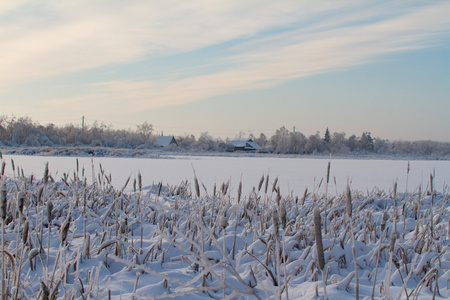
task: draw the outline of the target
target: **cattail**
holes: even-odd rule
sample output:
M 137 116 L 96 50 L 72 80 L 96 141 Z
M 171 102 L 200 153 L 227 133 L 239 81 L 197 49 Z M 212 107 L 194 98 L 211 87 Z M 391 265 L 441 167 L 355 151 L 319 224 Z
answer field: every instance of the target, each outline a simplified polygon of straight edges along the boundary
M 228 181 L 225 185 L 224 191 L 224 195 L 226 195 L 228 191 L 230 183 L 230 181 Z
M 265 190 L 265 194 L 267 194 L 268 190 L 269 179 L 269 175 L 268 173 L 266 177 Z
M 284 230 L 286 228 L 287 220 L 287 214 L 284 202 L 282 202 L 280 206 L 280 213 L 281 225 Z
M 380 224 L 381 230 L 382 233 L 385 230 L 386 222 L 389 218 L 389 216 L 385 213 L 387 212 L 383 212 L 383 213 Z
M 41 281 L 41 300 L 48 300 L 50 295 L 48 287 L 44 284 L 45 283 Z
M 327 179 L 327 185 L 329 183 L 330 173 L 330 162 L 329 160 L 327 167 L 327 176 L 326 181 Z
M 398 185 L 396 181 L 394 184 L 393 199 L 394 197 L 394 205 L 396 208 L 397 204 L 396 201 L 397 193 L 397 189 Z
M 39 250 L 36 248 L 35 248 L 31 250 L 28 255 L 28 259 L 30 263 L 31 270 L 35 270 L 35 263 L 33 267 L 33 261 L 38 254 L 39 254 Z
M 306 186 L 302 199 L 302 206 L 303 206 L 308 193 L 308 189 Z
M 278 181 L 278 177 L 276 177 L 273 183 L 272 190 L 273 193 L 276 189 L 276 188 Z
M 434 191 L 433 180 L 433 174 L 430 174 L 430 192 L 432 195 Z
M 396 238 L 396 232 L 392 232 L 391 235 L 390 240 L 389 251 L 392 252 L 394 251 L 395 244 Z
M 4 180 L 2 180 L 0 191 L 0 218 L 4 220 L 6 219 L 7 211 L 7 197 L 6 184 Z
M 238 204 L 240 203 L 242 191 L 242 180 L 241 180 L 238 187 Z
M 347 214 L 350 220 L 350 225 L 352 244 L 352 253 L 355 266 L 355 299 L 358 300 L 359 298 L 359 285 L 358 268 L 356 254 L 356 250 L 354 234 L 353 228 L 352 213 L 351 192 L 349 185 L 347 183 L 346 194 L 346 198 Z
M 142 191 L 142 177 L 140 171 L 138 173 L 138 183 L 139 191 Z
M 349 185 L 347 185 L 346 192 L 346 198 L 347 214 L 350 219 L 352 217 L 352 213 L 351 192 Z
M 24 201 L 25 197 L 25 192 L 21 191 L 20 191 L 18 195 L 18 209 L 21 215 L 23 214 Z
M 274 232 L 276 236 L 278 236 L 279 230 L 279 216 L 278 212 L 276 208 L 275 207 L 272 213 L 272 221 L 274 229 Z
M 49 171 L 48 166 L 48 162 L 46 162 L 45 165 L 43 180 L 45 185 L 48 183 Z
M 314 228 L 316 247 L 319 267 L 322 271 L 324 269 L 325 263 L 324 255 L 322 238 L 321 229 L 321 221 L 320 210 L 317 206 L 314 210 Z
M 263 174 L 259 182 L 258 187 L 258 191 L 259 193 L 264 182 L 264 176 Z
M 278 186 L 276 198 L 276 202 L 278 206 L 280 205 L 281 195 L 280 189 Z
M 89 260 L 90 258 L 90 235 L 86 235 L 86 239 L 85 248 L 84 256 L 88 258 Z
M 41 199 L 43 192 L 43 186 L 41 186 L 38 190 L 37 200 L 38 204 L 41 200 Z
M 162 186 L 162 182 L 159 182 L 158 186 L 157 195 L 159 197 L 161 193 Z
M 70 221 L 71 215 L 69 214 L 66 219 L 63 223 L 61 227 L 60 237 L 61 239 L 61 244 L 64 244 L 67 238 L 68 232 L 70 225 Z
M 29 223 L 27 219 L 24 224 L 24 227 L 22 233 L 22 243 L 25 245 L 27 241 L 28 237 L 29 227 Z
M 52 221 L 52 215 L 53 207 L 53 203 L 49 200 L 47 203 L 47 215 L 48 223 L 50 224 Z
M 198 180 L 196 176 L 194 179 L 194 181 L 196 194 L 199 199 L 200 197 L 200 190 Z

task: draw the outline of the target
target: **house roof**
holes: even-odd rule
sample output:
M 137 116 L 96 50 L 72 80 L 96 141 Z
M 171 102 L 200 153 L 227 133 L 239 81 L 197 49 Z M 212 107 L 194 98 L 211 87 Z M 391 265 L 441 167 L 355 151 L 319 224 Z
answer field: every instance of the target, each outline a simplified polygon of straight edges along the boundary
M 177 144 L 175 139 L 174 136 L 157 136 L 156 144 L 157 146 L 166 147 L 173 143 L 176 144 Z
M 245 150 L 258 150 L 263 148 L 257 144 L 251 139 L 235 139 L 231 141 L 231 144 L 236 148 L 241 148 Z

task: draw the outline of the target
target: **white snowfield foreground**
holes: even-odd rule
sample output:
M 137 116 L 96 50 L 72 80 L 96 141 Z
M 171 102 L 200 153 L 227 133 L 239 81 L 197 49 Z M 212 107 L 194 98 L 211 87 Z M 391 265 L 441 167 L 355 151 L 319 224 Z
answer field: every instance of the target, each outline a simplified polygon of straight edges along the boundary
M 437 299 L 450 297 L 449 204 L 448 187 L 439 193 L 434 190 L 432 177 L 428 186 L 419 187 L 412 193 L 383 192 L 376 189 L 372 192 L 352 191 L 350 197 L 328 193 L 324 182 L 322 188 L 296 196 L 279 194 L 278 179 L 263 176 L 251 194 L 243 195 L 241 186 L 231 187 L 227 182 L 207 192 L 201 182 L 182 182 L 176 186 L 156 185 L 142 192 L 140 176 L 121 187 L 111 187 L 111 179 L 104 169 L 100 171 L 94 184 L 87 184 L 85 170 L 78 169 L 72 174 L 65 174 L 59 179 L 52 180 L 46 169 L 42 181 L 29 176 L 2 177 L 2 294 L 8 299 L 156 299 L 164 298 L 202 299 L 325 299 L 325 288 L 328 299 L 354 299 L 357 290 L 360 299 Z M 319 267 L 313 220 L 313 209 L 320 208 L 320 221 L 324 260 L 323 271 Z

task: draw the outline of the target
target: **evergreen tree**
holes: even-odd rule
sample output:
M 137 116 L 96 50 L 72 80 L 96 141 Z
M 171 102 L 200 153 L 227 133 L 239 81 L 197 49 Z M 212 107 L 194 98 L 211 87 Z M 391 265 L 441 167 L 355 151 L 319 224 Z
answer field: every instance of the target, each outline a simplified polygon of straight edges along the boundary
M 324 137 L 325 144 L 326 143 L 328 144 L 329 143 L 331 139 L 330 134 L 328 127 L 327 126 L 326 131 Z

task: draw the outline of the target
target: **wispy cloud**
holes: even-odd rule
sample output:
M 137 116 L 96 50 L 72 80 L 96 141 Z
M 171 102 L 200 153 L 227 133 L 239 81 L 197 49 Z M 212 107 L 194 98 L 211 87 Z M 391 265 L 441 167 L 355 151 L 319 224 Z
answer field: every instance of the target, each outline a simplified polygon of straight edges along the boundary
M 446 2 L 415 3 L 410 1 L 406 6 L 400 3 L 362 4 L 358 2 L 332 2 L 325 5 L 312 5 L 310 1 L 276 3 L 272 1 L 218 2 L 189 1 L 177 2 L 165 1 L 146 3 L 141 1 L 96 3 L 77 1 L 68 6 L 49 1 L 45 6 L 14 14 L 14 7 L 0 8 L 0 16 L 8 16 L 8 21 L 0 24 L 0 69 L 9 71 L 0 73 L 0 85 L 19 84 L 23 82 L 116 65 L 119 72 L 121 65 L 150 57 L 157 58 L 196 50 L 229 42 L 235 42 L 216 60 L 207 63 L 225 67 L 199 75 L 181 76 L 176 69 L 165 79 L 147 80 L 143 77 L 112 80 L 99 79 L 89 83 L 89 94 L 43 101 L 42 105 L 55 109 L 76 103 L 80 105 L 85 102 L 98 107 L 111 114 L 150 109 L 162 106 L 183 104 L 240 90 L 266 88 L 288 80 L 351 67 L 380 59 L 381 55 L 427 47 L 450 35 L 450 4 Z

